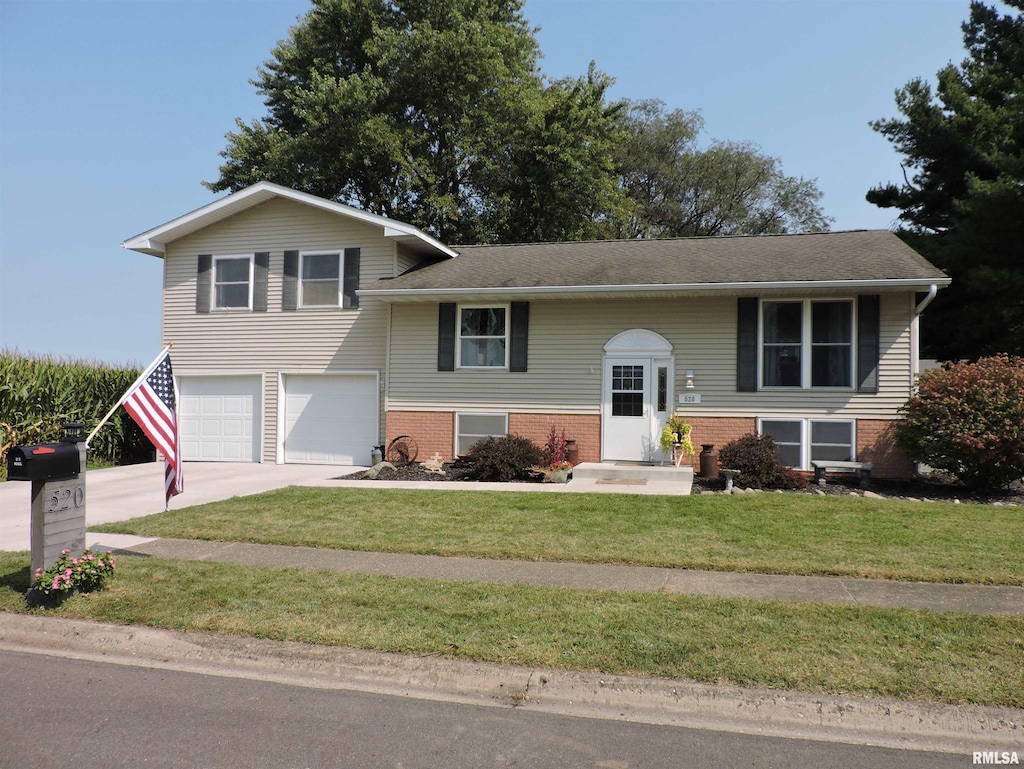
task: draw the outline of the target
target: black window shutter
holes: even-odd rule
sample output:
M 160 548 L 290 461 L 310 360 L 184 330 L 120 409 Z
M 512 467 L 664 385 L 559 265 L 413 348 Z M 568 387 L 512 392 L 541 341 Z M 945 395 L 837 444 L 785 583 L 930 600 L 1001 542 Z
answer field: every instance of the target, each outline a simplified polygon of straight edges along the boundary
M 757 364 L 758 353 L 757 346 L 758 311 L 758 299 L 754 297 L 744 297 L 738 299 L 737 326 L 737 391 L 756 391 L 758 379 Z
M 359 299 L 356 292 L 359 287 L 360 273 L 360 248 L 349 248 L 344 250 L 343 301 L 343 308 L 357 308 L 359 304 Z
M 211 308 L 212 274 L 212 255 L 198 255 L 196 299 L 196 313 L 209 313 Z
M 454 303 L 440 303 L 439 308 L 438 339 L 438 371 L 455 371 L 456 306 Z
M 880 351 L 880 295 L 860 295 L 857 301 L 858 316 L 857 327 L 857 392 L 878 393 L 878 371 Z
M 254 259 L 253 312 L 267 312 L 268 279 L 269 259 L 269 252 L 256 252 Z
M 284 252 L 282 300 L 282 311 L 293 311 L 297 309 L 298 293 L 298 274 L 299 252 L 294 250 Z
M 527 372 L 528 347 L 529 309 L 529 302 L 511 302 L 510 342 L 510 372 Z

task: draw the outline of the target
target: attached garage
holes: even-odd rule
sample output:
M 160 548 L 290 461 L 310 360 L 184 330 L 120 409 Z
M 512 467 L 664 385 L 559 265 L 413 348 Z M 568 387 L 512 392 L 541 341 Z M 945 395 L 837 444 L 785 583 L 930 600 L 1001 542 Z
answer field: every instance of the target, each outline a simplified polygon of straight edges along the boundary
M 226 376 L 184 376 L 179 378 L 180 405 L 179 410 L 179 428 L 183 459 L 189 461 L 261 462 L 262 380 L 261 375 L 230 375 Z
M 376 373 L 308 374 L 284 374 L 283 379 L 283 456 L 286 463 L 365 465 L 369 463 L 371 448 L 380 441 L 379 428 L 378 377 Z

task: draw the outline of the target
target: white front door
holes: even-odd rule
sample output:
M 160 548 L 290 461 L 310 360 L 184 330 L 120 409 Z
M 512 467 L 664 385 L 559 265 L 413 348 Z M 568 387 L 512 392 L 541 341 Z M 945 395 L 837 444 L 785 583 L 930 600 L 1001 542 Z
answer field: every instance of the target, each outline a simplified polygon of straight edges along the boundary
M 605 360 L 604 371 L 604 390 L 605 394 L 603 428 L 603 445 L 602 458 L 606 460 L 652 461 L 657 447 L 653 440 L 653 428 L 655 383 L 652 378 L 653 362 L 651 358 L 630 358 L 610 357 Z

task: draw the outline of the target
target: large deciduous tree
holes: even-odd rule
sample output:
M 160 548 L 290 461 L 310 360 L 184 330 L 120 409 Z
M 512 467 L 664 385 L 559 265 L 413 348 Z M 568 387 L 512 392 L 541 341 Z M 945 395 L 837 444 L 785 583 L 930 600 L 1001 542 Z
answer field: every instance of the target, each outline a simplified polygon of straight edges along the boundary
M 545 84 L 537 68 L 538 44 L 521 12 L 522 0 L 313 0 L 313 7 L 275 48 L 254 82 L 270 113 L 252 124 L 237 120 L 237 131 L 229 133 L 218 180 L 207 185 L 215 191 L 240 189 L 259 180 L 269 180 L 415 224 L 446 242 L 487 242 L 498 237 L 522 239 L 569 237 L 588 231 L 591 210 L 608 202 L 614 113 L 603 102 L 608 80 L 592 72 L 586 79 Z M 538 191 L 544 193 L 543 210 L 527 215 L 520 206 L 540 202 Z
M 1024 354 L 1024 14 L 1024 0 L 1005 0 L 1018 13 L 1005 15 L 981 2 L 972 2 L 968 21 L 962 25 L 967 56 L 960 66 L 948 65 L 938 72 L 936 89 L 918 78 L 896 92 L 896 105 L 903 117 L 871 123 L 905 157 L 903 183 L 879 185 L 868 192 L 867 199 L 875 205 L 900 209 L 901 235 L 954 279 L 951 287 L 942 292 L 931 306 L 921 335 L 924 353 L 942 359 L 972 359 L 998 352 Z
M 820 205 L 822 195 L 814 181 L 785 175 L 778 160 L 764 154 L 754 144 L 716 141 L 703 149 L 697 140 L 704 126 L 700 113 L 675 110 L 666 113 L 664 103 L 653 100 L 631 103 L 621 116 L 625 137 L 616 156 L 620 184 L 629 201 L 627 215 L 615 218 L 616 232 L 621 237 L 637 238 L 694 236 L 773 234 L 827 230 L 831 220 L 824 215 Z

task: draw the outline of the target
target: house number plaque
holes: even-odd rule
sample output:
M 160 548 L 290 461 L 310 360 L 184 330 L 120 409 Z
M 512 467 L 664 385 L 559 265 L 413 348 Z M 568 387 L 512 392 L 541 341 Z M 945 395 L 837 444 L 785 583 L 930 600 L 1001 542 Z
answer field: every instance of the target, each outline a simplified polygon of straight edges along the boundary
M 69 549 L 74 555 L 84 551 L 86 536 L 86 490 L 85 473 L 75 478 L 32 481 L 31 535 L 31 567 L 33 575 L 36 569 L 47 569 L 60 558 L 62 550 Z

